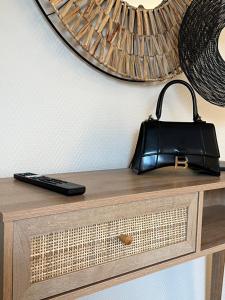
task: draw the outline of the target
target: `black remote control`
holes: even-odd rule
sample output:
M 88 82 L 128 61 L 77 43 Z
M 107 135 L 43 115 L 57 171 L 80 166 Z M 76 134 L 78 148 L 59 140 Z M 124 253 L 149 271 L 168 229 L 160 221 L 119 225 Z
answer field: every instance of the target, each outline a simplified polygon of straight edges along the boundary
M 57 179 L 51 178 L 49 177 L 27 172 L 28 173 L 22 173 L 14 174 L 14 178 L 18 180 L 38 186 L 59 193 L 69 196 L 78 195 L 84 194 L 86 189 L 85 186 L 69 182 L 64 181 Z

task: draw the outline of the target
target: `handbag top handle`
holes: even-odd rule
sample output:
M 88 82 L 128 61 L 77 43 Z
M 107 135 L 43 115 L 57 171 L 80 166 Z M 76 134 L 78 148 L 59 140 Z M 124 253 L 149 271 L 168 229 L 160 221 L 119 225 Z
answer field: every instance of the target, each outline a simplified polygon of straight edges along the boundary
M 161 118 L 162 108 L 163 99 L 166 91 L 168 88 L 169 87 L 174 84 L 182 84 L 186 86 L 189 90 L 192 96 L 193 108 L 193 120 L 194 122 L 198 122 L 201 121 L 201 118 L 198 113 L 197 102 L 195 93 L 191 85 L 188 83 L 182 80 L 173 80 L 165 85 L 165 86 L 162 90 L 159 96 L 157 104 L 156 113 L 157 120 L 159 120 Z

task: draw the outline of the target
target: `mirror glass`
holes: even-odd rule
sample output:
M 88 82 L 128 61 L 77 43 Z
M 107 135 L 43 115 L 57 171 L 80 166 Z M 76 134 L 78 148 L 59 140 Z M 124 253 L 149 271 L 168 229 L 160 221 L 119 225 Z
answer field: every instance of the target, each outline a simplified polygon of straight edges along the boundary
M 153 9 L 160 5 L 164 0 L 127 0 L 126 2 L 131 5 L 135 7 L 142 6 L 147 9 Z
M 225 28 L 223 28 L 219 37 L 218 45 L 219 51 L 224 61 L 225 61 Z

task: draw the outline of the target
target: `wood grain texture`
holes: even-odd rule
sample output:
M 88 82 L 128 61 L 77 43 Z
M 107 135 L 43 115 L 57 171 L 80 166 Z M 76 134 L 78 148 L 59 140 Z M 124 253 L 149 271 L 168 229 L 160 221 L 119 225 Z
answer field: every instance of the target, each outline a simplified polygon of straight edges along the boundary
M 15 299 L 40 299 L 48 297 L 102 280 L 130 272 L 134 270 L 195 251 L 196 243 L 197 207 L 198 193 L 147 200 L 114 206 L 109 206 L 100 208 L 85 210 L 78 212 L 73 212 L 52 216 L 36 218 L 22 221 L 17 221 L 15 225 L 14 244 L 14 293 Z M 99 224 L 113 220 L 128 220 L 132 217 L 140 216 L 155 212 L 173 210 L 179 208 L 188 208 L 187 232 L 186 237 L 181 242 L 155 248 L 150 251 L 140 252 L 135 255 L 131 255 L 115 260 L 107 262 L 68 274 L 31 284 L 30 281 L 30 242 L 32 237 L 55 232 L 61 232 L 73 228 Z M 108 253 L 110 250 L 110 244 L 108 243 Z M 119 244 L 119 234 L 117 238 Z M 110 231 L 108 239 L 111 233 Z
M 210 207 L 204 208 L 203 215 L 202 236 L 202 250 L 208 249 L 225 243 L 225 206 L 214 206 Z
M 206 207 L 218 205 L 225 205 L 225 189 L 218 189 L 216 190 L 210 190 L 205 192 L 204 195 L 204 207 Z
M 4 251 L 4 225 L 1 221 L 0 224 L 0 299 L 2 300 L 3 298 L 3 271 L 4 257 L 4 253 L 3 255 Z
M 111 205 L 113 203 L 114 205 L 142 200 L 144 198 L 148 198 L 200 191 L 218 189 L 225 187 L 225 175 L 223 172 L 220 178 L 206 175 L 200 175 L 188 170 L 174 170 L 174 168 L 164 168 L 166 169 L 153 171 L 143 175 L 137 176 L 129 169 L 99 171 L 74 173 L 50 175 L 54 177 L 85 185 L 87 189 L 86 195 L 72 197 L 68 197 L 35 187 L 15 180 L 11 178 L 5 179 L 0 179 L 0 216 L 5 221 L 16 220 L 71 211 Z
M 204 197 L 204 193 L 202 190 L 199 194 L 198 207 L 197 228 L 196 237 L 196 250 L 197 252 L 201 251 L 202 241 L 202 221 L 203 215 Z
M 12 257 L 13 239 L 13 223 L 0 223 L 0 299 L 5 300 L 12 300 L 12 276 L 13 269 L 12 265 L 13 261 Z
M 210 254 L 205 257 L 205 300 L 210 300 L 211 285 L 212 273 L 212 254 Z
M 220 252 L 212 254 L 212 268 L 211 283 L 211 287 L 210 300 L 220 300 L 222 299 L 222 295 L 223 281 L 224 275 L 225 257 L 225 250 Z
M 45 297 L 70 300 L 121 283 L 149 274 L 156 271 L 200 257 L 223 251 L 225 250 L 225 205 L 224 201 L 225 191 L 225 177 L 224 173 L 218 178 L 209 176 L 199 175 L 188 170 L 175 170 L 171 167 L 138 176 L 128 169 L 62 174 L 56 174 L 54 177 L 87 185 L 87 193 L 82 196 L 69 198 L 40 188 L 10 179 L 0 179 L 0 210 L 3 222 L 0 227 L 0 250 L 6 254 L 0 257 L 0 270 L 6 267 L 6 272 L 2 281 L 3 272 L 0 273 L 0 279 L 6 299 L 11 299 L 12 291 L 12 248 L 14 244 L 14 288 L 14 300 L 29 299 L 39 299 Z M 141 214 L 148 210 L 160 211 L 164 208 L 187 205 L 189 200 L 189 214 L 193 216 L 188 224 L 188 233 L 187 244 L 184 248 L 176 246 L 169 249 L 167 255 L 159 251 L 154 252 L 152 260 L 148 253 L 141 254 L 137 260 L 133 262 L 131 256 L 121 260 L 123 264 L 111 263 L 103 264 L 88 274 L 85 269 L 80 273 L 79 282 L 74 286 L 75 278 L 73 273 L 54 280 L 49 280 L 36 284 L 30 289 L 30 238 L 37 234 L 44 234 L 50 231 L 66 230 L 72 226 L 81 226 L 105 221 L 116 216 L 120 218 L 135 216 L 137 212 Z M 215 256 L 215 266 L 212 272 L 212 285 L 214 280 L 221 283 L 221 263 L 223 256 Z M 101 276 L 95 278 L 96 270 Z M 198 205 L 198 219 L 195 213 Z M 13 222 L 15 230 L 13 239 Z M 44 294 L 47 289 L 50 294 Z M 7 235 L 2 234 L 6 229 Z M 13 220 L 12 224 L 6 221 Z M 30 291 L 24 294 L 25 289 Z M 94 277 L 97 282 L 92 282 Z M 190 202 L 190 194 L 193 201 Z M 215 279 L 217 275 L 219 279 Z M 67 291 L 71 291 L 68 295 Z
M 73 211 L 64 213 L 23 220 L 15 222 L 16 227 L 20 227 L 22 232 L 29 235 L 46 234 L 50 231 L 54 232 L 68 229 L 72 227 L 76 228 L 84 226 L 89 226 L 95 224 L 107 222 L 107 221 L 116 219 L 131 218 L 140 215 L 144 215 L 149 212 L 158 212 L 166 210 L 176 209 L 178 207 L 190 207 L 196 209 L 198 193 L 190 193 L 188 194 L 180 194 L 172 196 L 152 198 L 148 199 L 147 197 L 142 199 L 142 201 L 134 201 L 127 203 L 99 207 L 77 211 Z

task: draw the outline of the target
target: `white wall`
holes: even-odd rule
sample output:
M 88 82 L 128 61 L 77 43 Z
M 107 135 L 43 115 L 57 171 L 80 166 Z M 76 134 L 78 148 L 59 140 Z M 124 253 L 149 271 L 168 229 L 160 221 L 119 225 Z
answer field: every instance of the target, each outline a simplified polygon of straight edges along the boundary
M 29 171 L 40 173 L 47 173 L 73 171 L 127 167 L 132 154 L 141 121 L 154 111 L 158 94 L 162 86 L 154 86 L 130 84 L 114 80 L 91 69 L 71 53 L 53 33 L 32 0 L 2 0 L 0 12 L 0 35 L 1 39 L 0 56 L 0 139 L 1 143 L 0 152 L 0 177 L 11 176 L 14 172 Z M 149 276 L 142 280 L 135 281 L 86 298 L 92 300 L 124 299 L 185 300 L 199 300 L 204 299 L 204 263 L 204 259 L 193 262 Z M 183 88 L 173 87 L 168 92 L 164 108 L 164 119 L 177 120 L 191 120 L 191 107 L 190 98 L 186 99 L 187 93 Z M 222 158 L 225 159 L 224 117 L 225 111 L 204 101 L 199 98 L 199 110 L 204 119 L 216 125 Z

